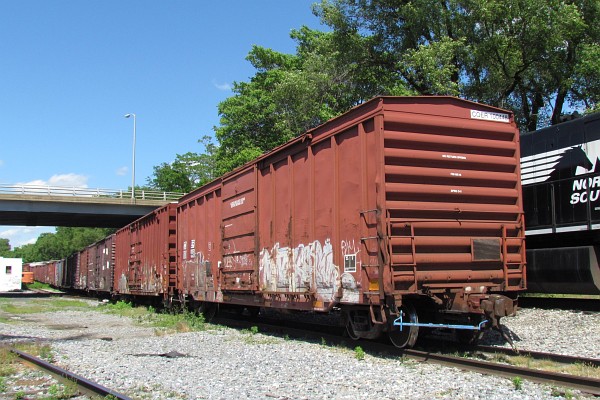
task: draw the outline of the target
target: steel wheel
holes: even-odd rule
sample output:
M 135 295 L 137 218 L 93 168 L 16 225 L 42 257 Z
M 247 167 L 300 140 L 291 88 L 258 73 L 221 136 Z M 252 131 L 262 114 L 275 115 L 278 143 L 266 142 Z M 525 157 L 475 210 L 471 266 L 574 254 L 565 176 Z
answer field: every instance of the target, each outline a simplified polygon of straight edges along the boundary
M 248 312 L 251 318 L 257 318 L 260 312 L 260 307 L 249 306 L 251 307 L 246 307 L 246 309 Z
M 210 322 L 214 317 L 216 314 L 218 310 L 218 305 L 214 303 L 208 302 L 200 302 L 200 304 L 198 308 L 198 312 L 202 313 L 206 322 Z
M 346 331 L 348 335 L 352 340 L 357 340 L 361 338 L 355 333 L 355 332 L 353 328 L 352 323 L 349 316 L 347 323 L 346 321 Z
M 389 338 L 393 345 L 399 348 L 412 347 L 415 345 L 418 335 L 419 327 L 414 326 L 404 327 L 402 331 L 400 331 L 400 327 L 392 325 L 388 334 Z M 409 303 L 405 303 L 399 310 L 402 316 L 404 322 L 418 323 L 418 317 L 415 308 Z M 393 319 L 390 317 L 390 324 L 393 324 Z

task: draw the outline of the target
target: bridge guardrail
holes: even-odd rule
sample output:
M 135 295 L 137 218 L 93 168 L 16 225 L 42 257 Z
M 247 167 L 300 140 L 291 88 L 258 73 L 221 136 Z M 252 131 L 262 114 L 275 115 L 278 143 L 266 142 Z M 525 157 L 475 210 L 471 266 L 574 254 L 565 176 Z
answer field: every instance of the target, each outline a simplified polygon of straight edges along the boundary
M 42 185 L 30 185 L 0 184 L 0 193 L 20 195 L 37 195 L 60 196 L 87 197 L 101 197 L 112 198 L 131 199 L 132 195 L 131 190 L 109 189 L 97 189 L 77 187 L 46 186 Z M 142 200 L 152 200 L 175 201 L 185 194 L 183 193 L 158 191 L 136 189 L 134 193 L 135 199 Z

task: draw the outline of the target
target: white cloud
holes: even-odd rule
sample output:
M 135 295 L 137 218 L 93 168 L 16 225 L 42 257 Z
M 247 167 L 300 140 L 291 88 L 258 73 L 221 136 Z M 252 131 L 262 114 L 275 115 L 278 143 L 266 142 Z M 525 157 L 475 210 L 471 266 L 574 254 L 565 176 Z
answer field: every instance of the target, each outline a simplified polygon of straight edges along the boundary
M 61 174 L 53 175 L 49 180 L 45 181 L 40 179 L 24 183 L 19 183 L 16 185 L 23 186 L 58 186 L 71 187 L 86 188 L 88 187 L 87 183 L 88 177 L 86 176 L 73 173 L 66 174 Z
M 56 228 L 52 227 L 33 227 L 5 226 L 7 229 L 0 231 L 0 238 L 9 239 L 9 243 L 12 249 L 16 247 L 20 247 L 27 244 L 31 244 L 35 243 L 38 237 L 43 233 L 51 232 L 54 233 Z
M 218 89 L 222 91 L 231 91 L 232 89 L 232 88 L 231 84 L 227 83 L 218 83 L 214 80 L 212 81 L 213 85 Z
M 127 174 L 129 169 L 125 166 L 121 167 L 116 170 L 116 175 L 121 176 L 123 176 Z

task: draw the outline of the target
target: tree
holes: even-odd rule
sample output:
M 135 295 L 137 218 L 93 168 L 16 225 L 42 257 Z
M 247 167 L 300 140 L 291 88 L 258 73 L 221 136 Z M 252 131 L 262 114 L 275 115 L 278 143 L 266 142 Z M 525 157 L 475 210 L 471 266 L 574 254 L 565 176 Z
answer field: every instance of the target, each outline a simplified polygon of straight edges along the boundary
M 298 61 L 297 57 L 280 53 L 267 49 L 255 46 L 250 53 L 247 58 L 258 71 L 256 75 L 248 82 L 234 82 L 233 88 L 234 96 L 228 98 L 218 105 L 218 110 L 220 117 L 220 126 L 215 128 L 215 135 L 219 143 L 217 154 L 217 170 L 219 174 L 225 173 L 257 157 L 263 153 L 292 138 L 295 134 L 281 122 L 281 112 L 278 108 L 273 95 L 276 86 L 282 79 L 284 71 L 294 69 Z
M 207 154 L 190 153 L 193 158 L 207 156 L 213 176 L 221 175 L 255 158 L 294 137 L 377 95 L 452 95 L 512 110 L 521 130 L 533 130 L 547 123 L 557 123 L 566 107 L 596 109 L 600 95 L 600 28 L 596 22 L 600 16 L 600 2 L 593 0 L 322 0 L 312 9 L 331 30 L 322 32 L 303 27 L 292 32 L 291 36 L 297 43 L 296 54 L 285 54 L 258 46 L 252 48 L 246 59 L 256 68 L 256 74 L 247 82 L 235 82 L 232 96 L 219 104 L 220 125 L 214 128 L 218 144 Z M 193 186 L 194 178 L 190 160 L 180 163 L 176 162 L 155 167 L 155 187 L 178 188 Z
M 4 254 L 9 252 L 11 249 L 11 248 L 9 240 L 10 239 L 0 238 L 0 256 L 4 256 Z
M 22 258 L 24 262 L 30 262 L 54 260 L 64 258 L 73 253 L 81 250 L 87 246 L 96 242 L 106 237 L 116 230 L 109 228 L 56 227 L 56 233 L 42 233 L 37 239 L 35 244 L 29 244 L 18 247 L 4 255 L 6 257 Z
M 375 61 L 370 45 L 371 39 L 349 31 L 321 32 L 304 27 L 292 32 L 291 36 L 297 43 L 297 53 L 292 56 L 254 45 L 247 58 L 258 71 L 249 82 L 234 82 L 234 95 L 219 103 L 220 126 L 215 127 L 216 137 L 219 142 L 217 153 L 217 172 L 222 174 L 253 159 L 298 135 L 346 111 L 350 108 L 378 94 L 409 94 L 403 84 Z
M 600 66 L 598 55 L 600 32 L 597 21 L 600 16 L 600 6 L 597 0 L 562 1 L 558 0 L 419 0 L 412 1 L 394 0 L 324 0 L 315 8 L 323 21 L 335 31 L 350 31 L 371 39 L 370 44 L 374 57 L 381 67 L 391 72 L 410 89 L 419 94 L 451 94 L 513 110 L 523 130 L 533 130 L 538 127 L 541 116 L 557 124 L 567 102 L 572 106 L 593 107 L 598 101 L 598 73 Z
M 151 188 L 163 191 L 187 193 L 211 180 L 215 178 L 215 159 L 216 147 L 209 136 L 205 136 L 198 141 L 204 145 L 204 153 L 197 153 L 189 152 L 182 155 L 177 154 L 175 160 L 171 163 L 163 163 L 154 167 L 153 177 L 146 179 Z

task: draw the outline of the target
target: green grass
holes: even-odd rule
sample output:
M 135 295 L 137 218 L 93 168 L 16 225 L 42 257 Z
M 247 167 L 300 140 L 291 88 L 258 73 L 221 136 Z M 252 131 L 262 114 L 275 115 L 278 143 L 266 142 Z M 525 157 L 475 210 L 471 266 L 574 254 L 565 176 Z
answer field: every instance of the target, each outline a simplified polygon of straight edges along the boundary
M 50 400 L 57 400 L 70 399 L 78 394 L 77 383 L 70 381 L 65 382 L 67 383 L 61 384 L 55 384 L 51 385 L 48 389 L 48 396 L 43 399 Z
M 118 301 L 115 303 L 108 303 L 98 306 L 97 310 L 105 312 L 110 314 L 137 319 L 142 319 L 151 312 L 147 308 L 143 307 L 134 307 L 131 303 L 123 301 Z
M 26 289 L 30 289 L 31 290 L 35 289 L 50 290 L 54 290 L 49 284 L 43 283 L 36 281 L 33 283 L 29 284 L 25 284 Z
M 15 348 L 29 354 L 34 356 L 45 360 L 51 363 L 55 361 L 54 354 L 52 348 L 49 344 L 31 343 L 21 343 L 15 345 Z
M 354 349 L 354 354 L 356 359 L 360 361 L 364 360 L 365 356 L 365 353 L 361 346 L 356 346 Z
M 151 326 L 158 328 L 158 332 L 167 333 L 174 331 L 179 332 L 201 331 L 206 329 L 206 324 L 202 314 L 194 314 L 196 313 L 186 311 L 181 313 L 174 314 L 166 313 L 150 313 L 142 322 Z
M 58 298 L 50 298 L 46 299 L 39 299 L 31 300 L 25 303 L 18 304 L 7 302 L 0 303 L 0 310 L 8 313 L 17 315 L 28 314 L 57 311 L 67 309 L 72 309 L 91 308 L 90 304 L 84 301 Z
M 15 364 L 17 356 L 13 353 L 7 348 L 0 348 L 0 377 L 4 378 L 4 377 L 13 375 L 16 371 Z
M 521 390 L 523 386 L 523 380 L 521 377 L 517 376 L 515 376 L 512 380 L 515 390 Z
M 536 359 L 529 356 L 517 355 L 513 355 L 511 356 L 497 353 L 492 357 L 492 361 L 505 363 L 519 367 L 541 370 L 579 376 L 600 379 L 600 368 L 595 366 L 583 363 L 576 363 L 572 364 L 555 362 L 547 359 Z
M 200 331 L 206 329 L 206 325 L 203 315 L 187 311 L 175 313 L 162 313 L 158 312 L 152 307 L 135 307 L 130 303 L 122 301 L 115 302 L 117 303 L 103 305 L 97 308 L 108 313 L 131 318 L 139 324 L 156 328 L 156 334 L 159 335 L 176 332 L 181 332 Z

